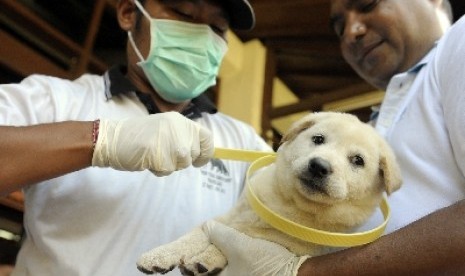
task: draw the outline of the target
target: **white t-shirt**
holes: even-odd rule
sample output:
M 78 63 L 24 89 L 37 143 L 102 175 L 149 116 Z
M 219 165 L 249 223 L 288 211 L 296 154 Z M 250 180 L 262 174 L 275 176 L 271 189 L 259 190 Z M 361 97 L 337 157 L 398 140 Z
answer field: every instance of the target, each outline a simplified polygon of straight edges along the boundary
M 465 35 L 465 18 L 461 18 L 447 33 L 421 62 L 408 72 L 396 75 L 389 83 L 376 125 L 377 130 L 385 137 L 394 150 L 401 168 L 403 177 L 403 186 L 390 196 L 389 200 L 392 211 L 392 216 L 387 228 L 387 233 L 394 231 L 437 210 L 451 205 L 465 198 Z M 373 219 L 369 225 L 374 226 Z
M 100 276 L 117 275 L 126 276 L 143 274 L 136 269 L 136 261 L 141 254 L 156 246 L 172 241 L 202 222 L 225 212 L 233 206 L 241 193 L 248 163 L 213 159 L 210 163 L 199 169 L 191 167 L 164 177 L 157 177 L 148 171 L 138 172 L 125 172 L 104 168 L 88 168 L 25 188 L 25 205 L 24 222 L 26 230 L 26 238 L 18 256 L 16 267 L 13 275 L 44 275 L 51 276 L 96 275 Z M 85 75 L 73 82 L 51 77 L 35 75 L 25 79 L 19 84 L 0 85 L 0 124 L 17 126 L 73 120 L 93 120 L 97 118 L 110 118 L 114 119 L 147 115 L 147 110 L 134 93 L 121 94 L 108 100 L 105 93 L 105 82 L 103 76 Z M 212 130 L 215 146 L 220 147 L 260 150 L 270 150 L 269 146 L 247 125 L 220 113 L 212 114 L 202 113 L 202 117 L 195 120 Z M 180 275 L 177 269 L 171 275 Z

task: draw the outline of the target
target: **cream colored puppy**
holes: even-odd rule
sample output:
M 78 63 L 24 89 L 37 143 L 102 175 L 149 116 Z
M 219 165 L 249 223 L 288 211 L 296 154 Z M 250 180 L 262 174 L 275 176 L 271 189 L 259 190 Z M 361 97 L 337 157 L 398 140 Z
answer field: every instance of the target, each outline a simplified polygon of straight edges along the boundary
M 260 170 L 250 180 L 257 197 L 267 206 L 275 212 L 295 222 L 308 227 L 335 232 L 346 232 L 362 224 L 374 211 L 380 203 L 384 190 L 389 194 L 398 189 L 401 184 L 400 172 L 391 149 L 370 125 L 361 122 L 355 116 L 343 113 L 321 112 L 308 115 L 295 123 L 284 136 L 275 163 Z M 138 269 L 146 273 L 165 273 L 179 266 L 182 272 L 188 275 L 212 274 L 221 271 L 228 263 L 223 255 L 209 240 L 200 226 L 176 241 L 156 248 L 142 255 L 138 263 Z M 215 219 L 254 238 L 260 238 L 280 244 L 297 255 L 308 255 L 313 256 L 327 253 L 329 248 L 297 239 L 275 229 L 259 218 L 251 208 L 244 194 L 235 207 L 229 213 Z

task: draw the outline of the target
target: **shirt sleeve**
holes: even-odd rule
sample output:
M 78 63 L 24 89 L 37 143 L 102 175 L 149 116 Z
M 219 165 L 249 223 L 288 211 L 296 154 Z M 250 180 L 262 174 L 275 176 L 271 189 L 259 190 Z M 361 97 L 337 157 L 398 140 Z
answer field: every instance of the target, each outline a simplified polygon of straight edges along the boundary
M 449 133 L 451 145 L 458 165 L 461 170 L 463 175 L 465 175 L 465 35 L 465 16 L 458 20 L 438 44 L 438 54 L 435 59 L 439 90 L 442 96 L 442 103 L 446 128 Z
M 53 98 L 50 93 L 51 89 L 49 78 L 44 76 L 33 75 L 18 83 L 0 85 L 0 124 L 4 125 L 21 126 L 49 122 L 53 121 L 53 116 L 55 108 Z

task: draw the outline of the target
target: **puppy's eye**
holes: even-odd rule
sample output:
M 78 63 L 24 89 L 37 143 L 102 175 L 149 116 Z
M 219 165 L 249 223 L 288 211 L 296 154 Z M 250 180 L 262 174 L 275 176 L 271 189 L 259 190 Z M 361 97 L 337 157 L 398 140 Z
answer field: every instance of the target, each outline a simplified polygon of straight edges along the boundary
M 320 135 L 316 135 L 312 137 L 312 142 L 317 145 L 320 145 L 324 143 L 325 141 L 325 137 L 323 135 L 319 134 Z
M 355 155 L 355 156 L 350 157 L 350 162 L 355 165 L 358 166 L 363 167 L 365 163 L 363 158 L 359 155 Z

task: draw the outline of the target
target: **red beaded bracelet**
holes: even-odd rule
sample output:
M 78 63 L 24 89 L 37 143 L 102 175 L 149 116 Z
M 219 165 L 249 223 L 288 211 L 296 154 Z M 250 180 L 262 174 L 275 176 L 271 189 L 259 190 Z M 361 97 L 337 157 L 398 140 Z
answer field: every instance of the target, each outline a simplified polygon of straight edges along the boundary
M 94 150 L 96 145 L 99 133 L 99 129 L 100 121 L 99 119 L 95 120 L 94 119 L 93 124 L 92 136 L 93 150 Z

